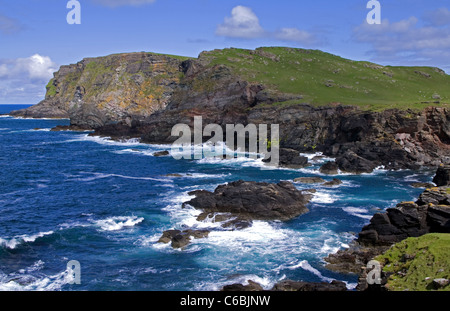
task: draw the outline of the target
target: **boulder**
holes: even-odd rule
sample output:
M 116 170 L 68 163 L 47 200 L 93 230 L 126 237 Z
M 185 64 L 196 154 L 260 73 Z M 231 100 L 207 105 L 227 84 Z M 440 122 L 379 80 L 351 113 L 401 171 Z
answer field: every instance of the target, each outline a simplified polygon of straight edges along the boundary
M 167 151 L 161 151 L 153 153 L 154 158 L 155 157 L 159 157 L 166 156 L 170 155 L 170 152 L 166 150 Z
M 336 162 L 327 162 L 321 166 L 319 170 L 322 174 L 335 175 L 339 174 L 338 173 L 339 166 L 338 165 Z
M 303 183 L 308 184 L 321 183 L 325 182 L 325 180 L 319 177 L 301 177 L 294 179 L 295 184 L 296 183 Z
M 230 213 L 241 218 L 255 220 L 288 220 L 308 212 L 306 205 L 309 201 L 310 197 L 300 191 L 290 182 L 283 181 L 277 184 L 272 184 L 260 182 L 250 182 L 241 180 L 222 185 L 217 187 L 214 192 L 203 191 L 191 192 L 197 196 L 188 202 L 183 203 L 183 206 L 190 205 L 205 212 L 212 213 Z
M 347 291 L 346 283 L 334 280 L 330 283 L 323 282 L 319 283 L 307 282 L 298 282 L 290 280 L 284 280 L 274 285 L 272 291 L 295 291 L 314 292 Z
M 279 166 L 293 168 L 302 168 L 307 166 L 308 164 L 308 158 L 300 155 L 300 152 L 296 150 L 292 149 L 284 148 L 280 148 L 279 153 Z M 268 159 L 264 159 L 263 162 L 270 162 L 270 158 Z
M 338 166 L 341 171 L 351 173 L 358 174 L 367 173 L 371 173 L 378 166 L 373 162 L 368 160 L 358 155 L 352 151 L 348 151 L 343 155 L 337 158 L 336 162 Z
M 411 186 L 415 188 L 430 188 L 435 187 L 435 185 L 430 183 L 422 182 L 415 182 L 417 183 L 412 183 Z
M 433 181 L 438 187 L 445 186 L 450 186 L 450 165 L 445 165 L 447 166 L 441 166 L 439 167 L 433 180 Z
M 341 185 L 343 182 L 340 180 L 335 178 L 331 181 L 329 181 L 322 184 L 324 186 L 329 187 Z
M 239 284 L 239 283 L 224 286 L 221 291 L 231 292 L 238 291 L 236 292 L 262 291 L 264 290 L 262 286 L 254 281 L 248 280 L 248 285 Z
M 162 243 L 166 244 L 171 243 L 171 246 L 175 249 L 183 248 L 187 246 L 190 242 L 192 237 L 196 239 L 205 238 L 209 235 L 210 231 L 206 230 L 195 230 L 189 229 L 184 231 L 178 230 L 170 230 L 164 231 L 161 237 L 158 241 L 158 243 Z

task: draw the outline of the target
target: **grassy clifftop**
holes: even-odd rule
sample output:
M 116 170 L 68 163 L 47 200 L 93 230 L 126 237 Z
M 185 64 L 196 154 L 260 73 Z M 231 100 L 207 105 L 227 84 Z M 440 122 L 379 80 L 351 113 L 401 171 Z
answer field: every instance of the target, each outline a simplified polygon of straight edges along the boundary
M 442 234 L 434 233 L 422 236 L 418 238 L 409 238 L 395 245 L 385 253 L 375 258 L 377 260 L 384 265 L 383 271 L 391 275 L 386 286 L 389 290 L 398 291 L 408 290 L 415 291 L 422 291 L 434 289 L 433 279 L 450 279 L 450 234 Z M 450 284 L 440 289 L 450 291 Z
M 358 106 L 365 110 L 383 110 L 391 108 L 410 109 L 421 109 L 432 105 L 449 107 L 450 99 L 450 76 L 440 69 L 429 67 L 413 67 L 383 66 L 368 62 L 350 60 L 317 50 L 311 50 L 277 47 L 265 47 L 254 50 L 236 49 L 232 48 L 207 52 L 203 52 L 200 57 L 207 60 L 212 65 L 222 64 L 227 66 L 243 78 L 252 82 L 265 84 L 272 91 L 293 94 L 299 94 L 303 96 L 303 100 L 294 101 L 289 103 L 305 102 L 314 105 L 342 104 Z

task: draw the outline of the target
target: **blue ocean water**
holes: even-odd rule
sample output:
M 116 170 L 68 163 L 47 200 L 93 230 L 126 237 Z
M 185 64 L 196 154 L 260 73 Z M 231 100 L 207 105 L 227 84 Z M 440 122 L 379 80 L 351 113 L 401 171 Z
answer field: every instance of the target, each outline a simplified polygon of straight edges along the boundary
M 390 172 L 381 169 L 372 174 L 356 175 L 323 176 L 318 171 L 322 160 L 305 169 L 264 169 L 260 161 L 243 158 L 232 160 L 176 160 L 171 157 L 152 157 L 153 152 L 169 149 L 167 146 L 141 144 L 136 140 L 119 143 L 77 132 L 50 132 L 55 125 L 69 125 L 69 120 L 34 120 L 0 116 L 0 290 L 158 290 L 167 291 L 190 290 L 216 290 L 227 284 L 252 280 L 259 282 L 266 288 L 283 279 L 289 279 L 319 282 L 336 279 L 347 282 L 349 287 L 356 286 L 357 276 L 334 273 L 324 268 L 323 257 L 348 245 L 373 214 L 391 207 L 404 200 L 415 200 L 422 190 L 409 186 L 413 181 L 430 182 L 434 173 L 426 170 Z M 181 204 L 190 199 L 188 192 L 198 189 L 214 190 L 218 185 L 239 179 L 256 181 L 277 182 L 305 176 L 321 176 L 327 180 L 337 177 L 344 181 L 342 185 L 332 188 L 313 185 L 318 191 L 309 206 L 310 212 L 288 222 L 255 222 L 253 227 L 238 231 L 221 230 L 220 224 L 195 221 L 199 212 L 191 208 L 182 209 Z M 211 228 L 209 238 L 194 240 L 183 252 L 157 242 L 163 231 L 174 228 Z M 72 279 L 66 264 L 73 259 L 79 261 L 81 266 L 81 284 L 70 284 Z M 0 106 L 0 113 L 7 113 L 19 106 Z M 183 177 L 168 177 L 164 175 L 177 173 Z M 298 189 L 308 188 L 312 186 L 297 184 Z

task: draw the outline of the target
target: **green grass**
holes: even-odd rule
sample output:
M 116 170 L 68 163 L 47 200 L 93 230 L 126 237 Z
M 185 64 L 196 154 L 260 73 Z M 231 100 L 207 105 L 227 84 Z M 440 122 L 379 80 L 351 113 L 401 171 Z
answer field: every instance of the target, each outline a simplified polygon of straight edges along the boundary
M 190 59 L 194 59 L 191 57 L 183 56 L 167 54 L 155 53 L 151 52 L 148 54 L 155 55 L 166 56 L 172 58 L 182 61 L 188 60 Z
M 368 62 L 348 60 L 319 50 L 308 50 L 278 47 L 265 47 L 254 51 L 242 49 L 233 49 L 216 50 L 204 53 L 204 57 L 210 58 L 210 65 L 223 64 L 231 68 L 233 72 L 250 81 L 264 84 L 270 91 L 277 92 L 302 95 L 304 100 L 292 101 L 288 104 L 293 104 L 301 102 L 318 106 L 332 104 L 355 105 L 367 110 L 377 111 L 394 108 L 419 110 L 429 106 L 448 106 L 450 102 L 450 76 L 435 68 L 427 67 L 415 67 L 381 66 Z M 438 94 L 440 99 L 432 98 Z
M 56 88 L 53 83 L 54 79 L 51 79 L 47 85 L 46 87 L 47 91 L 46 96 L 51 97 L 55 96 L 57 92 Z
M 385 253 L 375 258 L 377 260 L 384 265 L 383 272 L 393 273 L 388 280 L 387 286 L 389 290 L 398 291 L 410 290 L 413 291 L 421 291 L 430 290 L 433 279 L 440 278 L 450 279 L 450 234 L 440 234 L 435 233 L 422 236 L 418 238 L 409 238 L 395 245 Z M 450 291 L 450 286 L 446 286 L 443 290 Z

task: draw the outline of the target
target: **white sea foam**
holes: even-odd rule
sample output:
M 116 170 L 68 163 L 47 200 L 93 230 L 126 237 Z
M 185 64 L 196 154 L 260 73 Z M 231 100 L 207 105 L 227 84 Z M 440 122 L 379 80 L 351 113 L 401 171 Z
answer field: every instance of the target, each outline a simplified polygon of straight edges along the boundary
M 83 135 L 78 135 L 74 138 L 72 139 L 66 140 L 67 143 L 72 142 L 81 142 L 86 141 L 93 142 L 104 145 L 114 146 L 136 146 L 143 145 L 140 141 L 140 139 L 136 138 L 120 141 L 116 141 L 111 139 L 110 137 L 106 137 L 90 136 L 87 134 L 81 134 Z
M 92 176 L 85 177 L 77 176 L 72 176 L 72 178 L 74 178 L 78 180 L 78 181 L 82 181 L 87 182 L 102 179 L 114 177 L 126 179 L 139 180 L 157 181 L 160 182 L 171 182 L 171 180 L 166 178 L 165 179 L 161 178 L 145 177 L 139 177 L 129 176 L 117 174 L 95 173 L 94 173 L 80 172 L 86 174 L 91 174 Z
M 365 219 L 369 219 L 369 221 L 372 217 L 372 215 L 368 215 L 367 213 L 368 211 L 362 208 L 352 207 L 342 207 L 342 209 L 346 212 L 351 215 Z
M 144 217 L 130 216 L 117 216 L 115 217 L 111 217 L 106 219 L 98 220 L 94 221 L 95 225 L 100 227 L 102 231 L 116 231 L 121 230 L 125 228 L 131 228 L 144 221 Z
M 73 271 L 69 268 L 57 274 L 48 276 L 34 273 L 43 268 L 45 263 L 40 260 L 31 266 L 25 269 L 21 269 L 16 273 L 12 273 L 8 275 L 5 274 L 0 271 L 0 291 L 60 291 L 64 285 L 71 284 L 74 280 L 74 276 Z
M 30 235 L 22 235 L 7 239 L 0 238 L 0 246 L 3 247 L 10 249 L 15 249 L 18 245 L 26 243 L 32 243 L 36 241 L 36 240 L 45 236 L 50 235 L 54 233 L 53 231 L 50 231 L 46 232 L 40 232 L 36 234 Z
M 323 276 L 318 270 L 311 266 L 307 260 L 302 260 L 298 265 L 298 267 L 310 272 L 320 278 L 322 281 L 329 282 L 333 281 L 333 279 Z
M 338 198 L 338 195 L 330 193 L 331 192 L 325 191 L 317 191 L 317 192 L 313 194 L 313 199 L 312 197 L 311 202 L 316 203 L 330 204 L 335 202 Z

